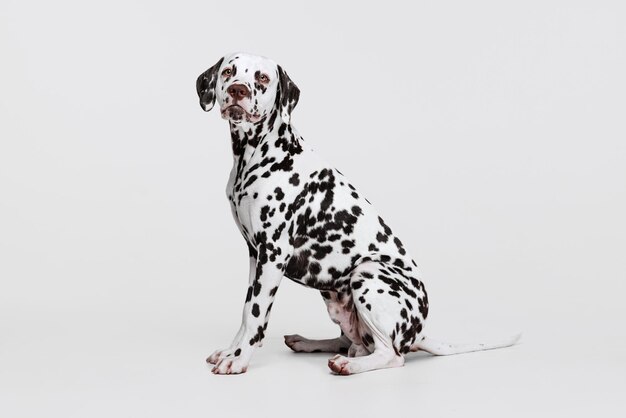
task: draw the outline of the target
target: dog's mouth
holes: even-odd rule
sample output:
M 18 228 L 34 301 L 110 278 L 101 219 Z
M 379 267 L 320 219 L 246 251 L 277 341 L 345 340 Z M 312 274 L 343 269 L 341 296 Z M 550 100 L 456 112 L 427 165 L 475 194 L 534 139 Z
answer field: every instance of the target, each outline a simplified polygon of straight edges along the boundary
M 254 122 L 259 119 L 258 115 L 251 114 L 250 112 L 246 111 L 243 107 L 238 104 L 233 104 L 221 110 L 221 114 L 224 119 L 228 119 L 235 122 L 239 122 L 245 120 L 250 122 Z

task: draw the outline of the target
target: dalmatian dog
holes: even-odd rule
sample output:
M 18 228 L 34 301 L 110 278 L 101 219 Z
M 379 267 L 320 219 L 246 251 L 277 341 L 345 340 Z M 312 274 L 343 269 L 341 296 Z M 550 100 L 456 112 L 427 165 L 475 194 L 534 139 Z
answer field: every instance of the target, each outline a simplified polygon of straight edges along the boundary
M 229 122 L 233 157 L 233 164 L 226 190 L 235 221 L 248 246 L 250 270 L 241 326 L 230 346 L 212 353 L 207 360 L 215 374 L 236 374 L 246 372 L 253 352 L 263 341 L 275 296 L 283 276 L 320 292 L 332 321 L 339 325 L 342 334 L 334 339 L 313 340 L 297 335 L 285 335 L 285 344 L 297 352 L 328 352 L 337 354 L 327 362 L 331 372 L 346 375 L 404 365 L 404 354 L 421 349 L 437 356 L 510 346 L 517 341 L 518 336 L 490 344 L 446 344 L 427 338 L 423 332 L 429 309 L 427 293 L 416 264 L 399 238 L 368 201 L 341 172 L 325 163 L 306 143 L 290 121 L 301 92 L 282 67 L 268 58 L 237 52 L 224 57 L 198 77 L 196 86 L 203 111 L 211 110 L 217 100 L 222 117 Z

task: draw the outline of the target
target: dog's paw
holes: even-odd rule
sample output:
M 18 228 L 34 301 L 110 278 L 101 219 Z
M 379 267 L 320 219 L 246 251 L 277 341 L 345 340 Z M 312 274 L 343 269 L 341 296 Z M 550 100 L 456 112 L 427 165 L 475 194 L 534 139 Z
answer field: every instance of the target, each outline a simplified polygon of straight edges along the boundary
M 217 364 L 221 360 L 226 358 L 230 358 L 239 356 L 242 350 L 238 348 L 227 348 L 229 349 L 218 350 L 214 351 L 206 360 L 207 363 L 212 364 Z
M 359 357 L 363 356 L 368 355 L 370 354 L 368 350 L 362 345 L 356 344 L 353 343 L 349 348 L 348 351 L 348 357 Z
M 206 362 L 210 364 L 215 364 L 220 360 L 222 352 L 227 350 L 215 350 L 206 360 Z
M 224 357 L 219 360 L 212 369 L 212 373 L 217 374 L 238 374 L 245 373 L 247 370 L 249 362 L 248 360 L 240 357 Z
M 295 335 L 284 335 L 285 344 L 295 352 L 307 352 L 311 351 L 309 345 L 309 340 L 299 335 L 295 334 Z
M 350 370 L 350 360 L 346 357 L 342 355 L 336 355 L 328 360 L 328 365 L 332 372 L 336 374 L 343 375 L 349 375 L 353 373 Z

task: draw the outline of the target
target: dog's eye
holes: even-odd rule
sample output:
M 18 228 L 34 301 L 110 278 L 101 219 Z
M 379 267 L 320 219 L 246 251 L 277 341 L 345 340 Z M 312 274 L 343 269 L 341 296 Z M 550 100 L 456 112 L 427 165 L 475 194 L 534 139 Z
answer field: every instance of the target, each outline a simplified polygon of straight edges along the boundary
M 258 80 L 262 83 L 268 83 L 269 81 L 269 77 L 265 74 L 261 74 L 258 76 Z
M 232 70 L 229 68 L 227 68 L 223 70 L 222 73 L 223 76 L 230 76 L 232 74 Z

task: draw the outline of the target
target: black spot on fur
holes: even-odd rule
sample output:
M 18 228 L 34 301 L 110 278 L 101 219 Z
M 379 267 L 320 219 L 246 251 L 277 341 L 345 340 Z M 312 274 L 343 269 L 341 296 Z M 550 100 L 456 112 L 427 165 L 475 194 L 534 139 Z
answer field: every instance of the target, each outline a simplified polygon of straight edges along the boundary
M 260 326 L 259 326 L 257 330 L 257 333 L 253 336 L 249 342 L 249 343 L 251 346 L 258 342 L 260 342 L 264 337 L 264 327 Z
M 258 279 L 254 279 L 256 280 L 253 283 L 253 292 L 254 296 L 258 296 L 258 295 L 260 292 L 262 286 Z
M 326 255 L 330 254 L 330 252 L 332 252 L 333 247 L 329 245 L 323 246 L 318 244 L 314 244 L 310 247 L 314 252 L 314 257 L 319 260 L 320 260 L 326 257 Z
M 296 279 L 301 279 L 307 273 L 309 262 L 309 258 L 312 253 L 308 250 L 303 250 L 290 258 L 285 269 L 285 272 L 288 277 Z
M 255 175 L 251 175 L 248 179 L 246 183 L 245 183 L 243 187 L 244 189 L 246 188 L 256 181 L 258 177 Z
M 316 275 L 320 273 L 321 271 L 321 266 L 319 263 L 315 262 L 311 262 L 309 266 L 309 271 L 312 275 Z

